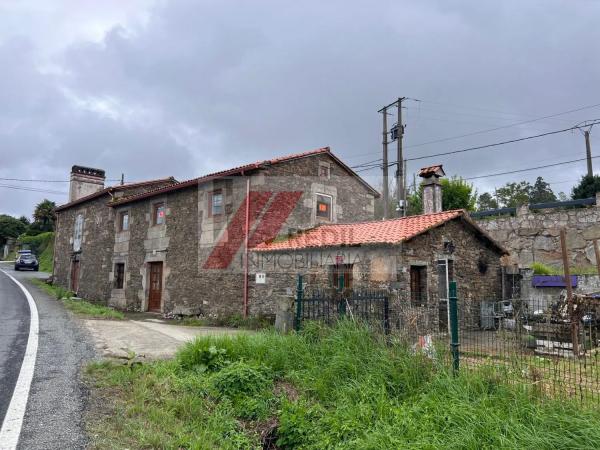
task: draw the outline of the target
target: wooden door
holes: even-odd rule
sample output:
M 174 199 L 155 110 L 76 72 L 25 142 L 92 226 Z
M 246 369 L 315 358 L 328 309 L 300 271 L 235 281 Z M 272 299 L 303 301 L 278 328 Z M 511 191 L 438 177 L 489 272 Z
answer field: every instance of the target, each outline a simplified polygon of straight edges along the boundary
M 162 282 L 163 262 L 151 262 L 150 265 L 149 289 L 148 306 L 148 311 L 161 311 L 162 286 Z
M 80 266 L 80 262 L 77 260 L 73 261 L 72 260 L 71 269 L 71 273 L 70 288 L 72 292 L 77 293 L 78 291 Z

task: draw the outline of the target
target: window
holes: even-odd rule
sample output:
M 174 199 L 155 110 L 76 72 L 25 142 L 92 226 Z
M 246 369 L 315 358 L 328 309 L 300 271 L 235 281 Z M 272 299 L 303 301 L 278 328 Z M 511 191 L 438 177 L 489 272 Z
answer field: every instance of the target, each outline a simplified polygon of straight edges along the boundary
M 316 199 L 316 216 L 332 221 L 332 197 L 327 195 L 317 194 Z
M 330 165 L 327 163 L 319 163 L 319 177 L 329 179 L 330 177 Z
M 165 209 L 164 202 L 162 202 L 154 204 L 153 209 L 153 221 L 154 225 L 158 225 L 166 223 L 165 222 Z
M 127 231 L 129 228 L 129 213 L 128 211 L 124 211 L 119 213 L 119 231 Z
M 114 288 L 117 289 L 123 289 L 124 285 L 124 270 L 125 264 L 123 263 L 117 263 L 115 264 L 114 273 Z
M 83 233 L 83 224 L 84 222 L 82 214 L 78 214 L 75 221 L 73 241 L 73 252 L 77 252 L 81 250 L 82 239 Z
M 223 214 L 223 195 L 221 190 L 217 190 L 210 193 L 208 197 L 209 203 L 209 217 L 216 216 Z
M 410 288 L 411 302 L 412 306 L 423 306 L 427 304 L 427 266 L 410 266 Z
M 335 288 L 339 291 L 352 288 L 353 276 L 353 264 L 337 264 L 331 266 L 330 275 L 331 286 Z
M 454 280 L 454 260 L 438 260 L 437 264 L 438 270 L 438 295 L 440 299 L 448 299 L 449 295 L 449 282 Z

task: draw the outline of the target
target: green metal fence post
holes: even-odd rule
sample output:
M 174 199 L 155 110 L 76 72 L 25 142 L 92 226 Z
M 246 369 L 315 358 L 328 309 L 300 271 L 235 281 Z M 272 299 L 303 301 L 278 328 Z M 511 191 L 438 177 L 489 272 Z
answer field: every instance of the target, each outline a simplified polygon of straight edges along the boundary
M 303 289 L 303 278 L 301 274 L 298 274 L 297 279 L 296 303 L 296 307 L 295 330 L 299 331 L 301 326 L 302 314 Z
M 458 323 L 458 317 L 457 292 L 456 281 L 451 281 L 449 284 L 449 311 L 450 319 L 451 341 L 451 348 L 453 364 L 453 371 L 455 375 L 458 373 L 459 367 L 459 348 Z

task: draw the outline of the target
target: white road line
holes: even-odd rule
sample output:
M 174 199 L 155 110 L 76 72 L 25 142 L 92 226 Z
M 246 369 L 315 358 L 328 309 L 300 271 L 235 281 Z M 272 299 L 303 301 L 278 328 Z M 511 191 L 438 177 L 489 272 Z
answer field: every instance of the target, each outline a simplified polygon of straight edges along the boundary
M 32 296 L 23 284 L 3 270 L 0 270 L 7 276 L 22 290 L 26 297 L 30 308 L 30 323 L 28 340 L 18 379 L 15 386 L 11 400 L 0 431 L 0 449 L 5 450 L 11 449 L 16 449 L 19 439 L 34 371 L 37 353 L 38 343 L 39 323 L 37 307 Z

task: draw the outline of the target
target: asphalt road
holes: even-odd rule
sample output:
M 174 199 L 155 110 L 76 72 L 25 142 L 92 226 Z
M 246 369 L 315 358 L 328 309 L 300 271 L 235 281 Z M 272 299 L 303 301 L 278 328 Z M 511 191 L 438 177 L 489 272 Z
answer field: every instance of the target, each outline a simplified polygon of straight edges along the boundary
M 80 380 L 80 370 L 83 364 L 94 357 L 94 350 L 86 333 L 77 320 L 71 317 L 61 304 L 27 281 L 33 277 L 44 277 L 48 275 L 40 272 L 15 272 L 10 264 L 0 263 L 0 269 L 4 269 L 24 284 L 35 299 L 39 315 L 39 338 L 36 364 L 19 443 L 19 449 L 74 449 L 85 448 L 87 442 L 83 422 L 87 394 Z M 4 418 L 20 369 L 29 329 L 29 309 L 26 298 L 13 281 L 0 271 L 0 388 L 0 424 Z

